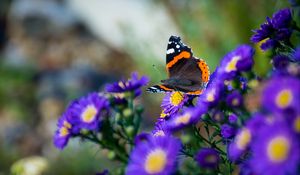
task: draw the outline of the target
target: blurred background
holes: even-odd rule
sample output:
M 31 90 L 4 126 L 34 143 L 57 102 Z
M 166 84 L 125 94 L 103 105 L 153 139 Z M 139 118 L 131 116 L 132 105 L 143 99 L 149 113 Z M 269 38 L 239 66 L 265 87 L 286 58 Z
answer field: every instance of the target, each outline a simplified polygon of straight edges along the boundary
M 192 46 L 195 56 L 205 59 L 213 72 L 219 61 L 227 52 L 233 49 L 239 44 L 250 43 L 249 39 L 252 34 L 251 30 L 255 29 L 277 10 L 288 6 L 288 2 L 284 0 L 182 0 L 147 1 L 135 0 L 126 1 L 122 0 L 91 0 L 87 1 L 77 0 L 0 0 L 0 175 L 10 174 L 11 167 L 23 161 L 34 160 L 42 167 L 48 167 L 44 174 L 93 174 L 113 165 L 109 162 L 104 153 L 99 153 L 99 149 L 95 145 L 73 140 L 64 151 L 59 151 L 52 145 L 52 138 L 56 128 L 57 119 L 61 114 L 69 101 L 93 91 L 102 90 L 106 83 L 129 77 L 131 72 L 136 71 L 141 75 L 148 75 L 151 79 L 150 85 L 158 82 L 166 77 L 165 66 L 165 55 L 168 39 L 172 35 L 179 35 L 187 45 Z M 160 114 L 160 104 L 163 94 L 150 94 L 144 93 L 140 99 L 146 108 L 143 119 L 145 129 L 150 130 L 155 120 Z M 265 62 L 255 66 L 259 72 L 263 73 Z

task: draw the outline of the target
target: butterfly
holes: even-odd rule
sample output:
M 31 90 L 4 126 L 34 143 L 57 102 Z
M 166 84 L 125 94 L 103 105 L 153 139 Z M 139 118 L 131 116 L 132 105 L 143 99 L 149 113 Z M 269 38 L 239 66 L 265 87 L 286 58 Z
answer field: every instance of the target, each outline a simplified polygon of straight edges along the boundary
M 168 79 L 162 80 L 161 81 L 162 84 L 152 86 L 147 89 L 147 91 L 155 93 L 160 92 L 166 92 L 177 91 L 185 93 L 191 95 L 200 95 L 205 88 L 209 80 L 210 75 L 209 68 L 205 61 L 196 57 L 194 57 L 191 48 L 186 45 L 182 42 L 180 37 L 176 36 L 170 36 L 168 44 L 166 54 L 166 68 L 168 75 Z

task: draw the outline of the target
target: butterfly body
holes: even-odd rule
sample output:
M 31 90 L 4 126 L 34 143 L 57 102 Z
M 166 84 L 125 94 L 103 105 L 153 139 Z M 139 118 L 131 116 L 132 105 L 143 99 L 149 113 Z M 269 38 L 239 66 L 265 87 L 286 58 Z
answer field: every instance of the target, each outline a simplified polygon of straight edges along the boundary
M 151 87 L 146 90 L 152 92 L 181 91 L 181 92 L 193 95 L 198 95 L 202 93 L 202 91 L 206 86 L 209 80 L 209 69 L 207 65 L 204 60 L 194 57 L 191 48 L 182 43 L 180 37 L 175 36 L 171 36 L 168 43 L 166 58 L 166 67 L 169 78 L 161 81 L 163 83 L 160 85 L 156 85 Z

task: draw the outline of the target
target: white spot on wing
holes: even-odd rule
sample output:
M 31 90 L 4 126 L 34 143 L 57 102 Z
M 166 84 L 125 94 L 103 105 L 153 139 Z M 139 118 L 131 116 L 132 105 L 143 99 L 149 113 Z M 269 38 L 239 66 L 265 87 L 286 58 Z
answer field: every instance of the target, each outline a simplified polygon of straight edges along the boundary
M 166 53 L 169 54 L 171 54 L 175 52 L 176 51 L 172 48 L 170 49 L 168 49 Z
M 178 45 L 176 45 L 176 48 L 180 48 L 180 46 Z

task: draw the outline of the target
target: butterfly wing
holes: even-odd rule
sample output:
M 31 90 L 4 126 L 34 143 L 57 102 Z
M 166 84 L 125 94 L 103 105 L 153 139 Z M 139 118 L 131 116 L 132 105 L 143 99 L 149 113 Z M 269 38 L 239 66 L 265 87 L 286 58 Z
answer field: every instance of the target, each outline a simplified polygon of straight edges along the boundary
M 180 37 L 175 36 L 171 36 L 168 43 L 166 57 L 166 68 L 170 79 L 163 80 L 164 85 L 158 85 L 148 88 L 148 91 L 153 92 L 163 92 L 176 90 L 177 91 L 181 91 L 190 94 L 194 95 L 198 95 L 202 93 L 202 90 L 206 85 L 209 79 L 209 70 L 207 65 L 204 60 L 193 57 L 192 49 L 186 45 L 181 41 Z

